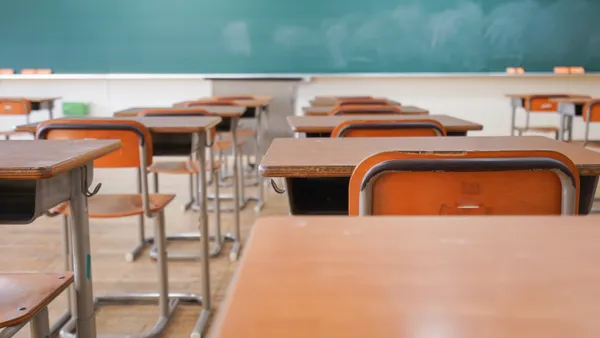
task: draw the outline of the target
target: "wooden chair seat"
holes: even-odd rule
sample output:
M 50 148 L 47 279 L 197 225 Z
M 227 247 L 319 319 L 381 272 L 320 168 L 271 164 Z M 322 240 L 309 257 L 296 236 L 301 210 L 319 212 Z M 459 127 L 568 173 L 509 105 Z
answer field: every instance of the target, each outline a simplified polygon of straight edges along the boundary
M 552 126 L 531 126 L 529 127 L 515 127 L 515 131 L 516 130 L 520 132 L 533 131 L 549 133 L 558 133 L 559 129 L 558 127 Z
M 232 140 L 218 140 L 214 142 L 213 149 L 217 151 L 222 151 L 231 149 L 233 144 Z M 238 140 L 238 147 L 243 145 L 247 142 L 244 140 Z
M 162 162 L 157 162 L 148 168 L 148 171 L 154 173 L 177 174 L 193 174 L 201 172 L 197 161 L 160 161 Z M 221 161 L 215 161 L 213 166 L 213 170 L 219 170 L 221 165 Z M 210 170 L 210 165 L 208 162 L 206 165 L 206 170 Z
M 253 129 L 248 128 L 244 128 L 242 129 L 238 129 L 237 132 L 238 137 L 253 137 L 256 135 L 256 131 Z M 232 132 L 223 132 L 218 134 L 224 135 L 228 137 L 232 137 Z
M 63 292 L 74 280 L 72 272 L 56 273 L 45 273 L 27 272 L 25 273 L 0 273 L 0 328 L 16 325 L 32 319 L 35 315 Z
M 116 195 L 106 194 L 91 196 L 88 200 L 88 208 L 89 218 L 114 218 L 138 215 L 144 214 L 144 210 L 142 202 L 142 194 L 120 194 Z M 150 211 L 154 212 L 158 212 L 165 208 L 176 196 L 172 194 L 149 194 L 150 207 Z M 70 210 L 67 203 L 63 203 L 52 210 L 52 212 L 57 213 L 70 214 Z

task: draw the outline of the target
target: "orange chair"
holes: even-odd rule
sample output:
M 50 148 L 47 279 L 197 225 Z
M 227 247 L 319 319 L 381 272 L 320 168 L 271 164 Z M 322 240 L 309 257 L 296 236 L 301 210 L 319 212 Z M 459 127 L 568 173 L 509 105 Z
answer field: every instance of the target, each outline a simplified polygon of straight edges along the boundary
M 351 177 L 349 187 L 349 214 L 353 216 L 374 215 L 573 215 L 578 213 L 578 200 L 580 186 L 578 171 L 570 159 L 561 153 L 550 151 L 501 151 L 420 153 L 396 151 L 389 151 L 367 157 L 356 167 Z
M 30 101 L 24 98 L 0 98 L 0 115 L 25 115 L 26 123 L 30 123 L 29 120 L 29 116 L 32 110 L 31 103 Z
M 122 143 L 121 151 L 113 152 L 94 161 L 94 168 L 137 168 L 141 173 L 141 193 L 131 194 L 99 194 L 88 198 L 88 208 L 89 218 L 118 218 L 130 216 L 143 215 L 154 220 L 154 244 L 157 249 L 157 276 L 159 284 L 158 296 L 159 312 L 157 322 L 150 332 L 158 334 L 164 330 L 177 304 L 170 302 L 168 291 L 168 272 L 166 258 L 165 220 L 164 209 L 176 196 L 172 194 L 152 194 L 148 193 L 147 169 L 152 163 L 153 156 L 152 141 L 149 130 L 140 122 L 126 120 L 66 119 L 44 121 L 37 128 L 36 137 L 40 139 L 119 139 Z M 155 298 L 150 298 L 145 294 L 122 294 L 115 296 L 107 296 L 100 299 L 109 302 L 131 304 L 135 302 L 147 302 Z M 65 203 L 55 208 L 54 212 L 69 215 L 69 206 Z M 135 250 L 127 255 L 130 261 L 142 251 L 143 247 Z M 68 230 L 69 223 L 65 216 Z
M 347 106 L 339 106 L 334 108 L 330 111 L 328 115 L 368 115 L 372 114 L 379 115 L 401 115 L 402 113 L 401 109 L 397 106 L 385 105 L 349 105 Z
M 600 99 L 591 99 L 583 105 L 582 116 L 585 123 L 585 128 L 584 141 L 583 146 L 588 145 L 589 139 L 589 130 L 591 122 L 600 122 Z
M 331 137 L 406 137 L 429 136 L 447 136 L 446 128 L 438 121 L 430 119 L 419 119 L 417 120 L 354 120 L 342 122 L 332 132 Z
M 190 141 L 190 159 L 186 161 L 162 161 L 153 163 L 147 170 L 153 174 L 154 188 L 154 193 L 159 193 L 159 174 L 189 175 L 190 202 L 185 207 L 186 210 L 193 206 L 193 202 L 200 203 L 200 197 L 199 193 L 200 189 L 201 180 L 199 176 L 201 170 L 208 170 L 215 178 L 212 182 L 215 190 L 214 207 L 216 219 L 215 232 L 215 245 L 211 253 L 213 257 L 219 255 L 222 247 L 219 187 L 219 172 L 222 161 L 215 161 L 211 150 L 209 156 L 209 160 L 206 168 L 200 168 L 199 163 L 192 152 L 199 146 L 192 138 Z M 144 117 L 175 117 L 214 116 L 202 109 L 197 109 L 150 109 L 140 112 L 137 116 Z M 168 259 L 189 260 L 196 260 L 200 258 L 196 255 L 181 254 L 173 255 L 169 254 Z M 169 236 L 168 239 L 189 240 L 199 240 L 189 236 L 176 236 Z M 213 128 L 211 139 L 213 140 L 217 132 Z M 155 257 L 157 252 L 152 251 L 150 256 Z
M 558 94 L 556 95 L 534 95 L 525 99 L 524 106 L 526 117 L 525 126 L 521 127 L 515 126 L 515 129 L 521 137 L 524 132 L 531 131 L 546 133 L 552 133 L 555 135 L 555 139 L 559 140 L 559 130 L 558 126 L 530 126 L 530 113 L 558 113 L 558 103 L 550 100 L 552 98 L 568 97 L 568 95 L 562 95 Z
M 560 66 L 556 67 L 554 67 L 553 72 L 556 74 L 569 74 L 570 72 L 570 67 Z
M 508 74 L 514 75 L 519 74 L 524 74 L 525 72 L 524 68 L 520 67 L 509 67 L 505 69 Z
M 389 104 L 388 100 L 384 99 L 378 99 L 370 98 L 366 99 L 356 98 L 351 98 L 349 99 L 341 99 L 337 101 L 335 105 L 336 107 L 340 107 L 350 105 L 387 105 Z
M 14 69 L 6 68 L 0 68 L 0 75 L 13 75 L 15 73 Z

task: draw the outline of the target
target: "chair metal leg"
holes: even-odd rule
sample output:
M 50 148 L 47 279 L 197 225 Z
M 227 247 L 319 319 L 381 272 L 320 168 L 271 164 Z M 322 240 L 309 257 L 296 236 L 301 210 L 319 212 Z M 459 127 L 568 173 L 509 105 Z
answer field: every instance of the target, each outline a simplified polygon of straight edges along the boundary
M 45 307 L 37 313 L 33 318 L 30 323 L 30 338 L 46 338 L 50 337 L 49 316 L 47 307 Z
M 165 227 L 164 212 L 162 211 L 154 216 L 154 237 L 156 238 L 157 258 L 157 276 L 159 283 L 159 291 L 156 293 L 118 293 L 100 296 L 96 298 L 93 305 L 95 309 L 104 305 L 127 305 L 157 303 L 159 308 L 158 318 L 153 328 L 146 332 L 132 335 L 110 335 L 110 337 L 137 338 L 157 338 L 162 336 L 166 327 L 174 312 L 182 302 L 199 305 L 203 305 L 203 298 L 199 295 L 188 293 L 170 293 L 168 282 L 168 267 L 166 261 L 166 254 Z M 75 327 L 76 318 L 72 318 L 61 330 L 60 333 L 63 338 L 67 338 L 88 337 L 78 333 Z
M 125 260 L 128 262 L 132 262 L 136 260 L 142 253 L 145 249 L 153 244 L 153 238 L 146 238 L 145 233 L 145 219 L 144 215 L 138 215 L 138 243 L 136 247 L 131 251 L 125 255 Z M 141 176 L 142 174 L 140 170 L 137 170 L 137 189 L 138 193 L 141 193 Z M 158 188 L 158 178 L 156 175 L 155 180 L 155 192 Z

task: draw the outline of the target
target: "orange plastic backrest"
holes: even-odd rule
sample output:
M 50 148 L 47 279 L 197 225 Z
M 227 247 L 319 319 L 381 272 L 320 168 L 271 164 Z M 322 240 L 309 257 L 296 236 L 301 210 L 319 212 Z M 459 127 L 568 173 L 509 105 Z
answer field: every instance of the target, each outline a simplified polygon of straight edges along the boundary
M 46 68 L 40 68 L 42 69 L 37 69 L 35 70 L 36 74 L 52 74 L 52 69 Z
M 200 115 L 205 116 L 215 116 L 215 115 L 203 109 L 199 108 L 189 108 L 185 109 L 173 108 L 159 108 L 157 109 L 147 109 L 140 112 L 137 116 L 144 117 L 153 117 L 151 116 L 159 117 L 163 117 L 171 115 L 174 116 L 185 116 L 187 115 L 191 117 Z M 214 138 L 216 135 L 216 129 L 212 127 L 212 134 Z
M 600 100 L 592 100 L 588 102 L 583 106 L 582 115 L 584 121 L 588 121 L 588 108 L 589 110 L 589 117 L 590 115 L 589 121 L 592 122 L 596 122 L 600 121 Z
M 34 74 L 36 74 L 36 69 L 32 69 L 26 68 L 25 69 L 21 69 L 20 73 L 23 74 L 29 75 Z
M 335 106 L 338 107 L 349 105 L 389 105 L 388 100 L 384 99 L 372 99 L 374 98 L 364 99 L 351 98 L 349 99 L 341 99 L 336 102 Z
M 22 98 L 0 98 L 0 115 L 28 115 L 31 111 L 31 104 L 29 100 Z
M 57 119 L 43 122 L 38 126 L 36 134 L 38 138 L 62 140 L 71 139 L 102 139 L 121 140 L 122 146 L 120 150 L 111 153 L 94 161 L 94 167 L 99 168 L 125 168 L 140 167 L 140 145 L 143 144 L 145 148 L 147 161 L 147 165 L 151 165 L 153 152 L 151 135 L 148 129 L 142 124 L 135 121 L 120 119 Z
M 568 97 L 568 95 L 552 95 L 550 96 L 531 96 L 525 100 L 525 107 L 528 111 L 533 112 L 558 112 L 558 103 L 550 100 L 552 98 Z
M 230 100 L 207 99 L 201 99 L 203 100 L 188 101 L 185 105 L 186 107 L 205 106 L 236 106 L 236 103 Z
M 555 173 L 549 170 L 479 171 L 475 168 L 469 171 L 443 171 L 439 170 L 423 171 L 386 171 L 373 179 L 371 213 L 375 215 L 553 215 L 561 215 L 562 186 L 561 181 Z M 571 160 L 561 153 L 550 151 L 490 151 L 441 153 L 392 151 L 376 154 L 366 158 L 356 167 L 351 177 L 349 187 L 349 214 L 353 216 L 359 215 L 360 192 L 363 180 L 370 169 L 387 161 L 406 160 L 444 160 L 467 159 L 537 158 L 547 158 L 558 161 L 571 171 L 575 181 L 575 203 L 574 210 L 577 215 L 579 192 L 579 175 L 577 169 Z
M 350 105 L 346 106 L 342 106 L 336 107 L 331 110 L 328 115 L 338 115 L 342 116 L 347 115 L 369 115 L 373 114 L 378 115 L 401 115 L 402 113 L 401 109 L 397 106 L 385 105 Z
M 446 129 L 440 122 L 430 119 L 418 119 L 414 120 L 352 120 L 343 122 L 336 127 L 332 132 L 331 137 L 407 137 L 430 136 L 446 136 Z
M 11 75 L 15 73 L 14 69 L 6 68 L 1 68 L 0 70 L 0 74 L 5 75 Z
M 562 66 L 558 66 L 560 67 L 554 67 L 553 71 L 554 71 L 555 74 L 569 74 L 570 72 L 570 68 L 568 67 Z

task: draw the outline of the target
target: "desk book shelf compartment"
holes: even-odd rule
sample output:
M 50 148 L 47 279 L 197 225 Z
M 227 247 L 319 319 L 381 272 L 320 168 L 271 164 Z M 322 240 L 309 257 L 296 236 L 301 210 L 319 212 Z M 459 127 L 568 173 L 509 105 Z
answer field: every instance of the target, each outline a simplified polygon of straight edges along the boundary
M 50 178 L 35 180 L 22 180 L 0 179 L 0 223 L 5 224 L 26 224 L 30 223 L 38 217 L 65 200 L 69 200 L 71 193 L 70 189 L 71 175 L 72 171 L 68 171 Z M 89 187 L 93 179 L 93 166 L 90 164 L 86 166 L 87 174 L 87 181 L 84 186 Z M 74 170 L 82 170 L 78 168 Z

